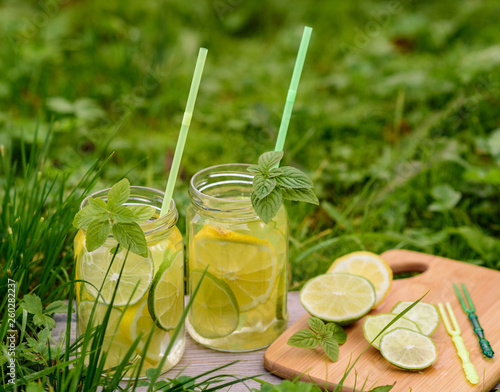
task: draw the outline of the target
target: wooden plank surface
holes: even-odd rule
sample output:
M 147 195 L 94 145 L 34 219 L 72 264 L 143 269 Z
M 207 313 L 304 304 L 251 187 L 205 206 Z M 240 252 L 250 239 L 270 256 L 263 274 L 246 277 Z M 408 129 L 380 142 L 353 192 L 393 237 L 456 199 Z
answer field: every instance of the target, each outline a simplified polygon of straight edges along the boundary
M 432 367 L 419 372 L 409 372 L 397 369 L 384 360 L 378 351 L 372 347 L 365 352 L 356 366 L 358 387 L 368 378 L 368 384 L 386 385 L 398 382 L 392 392 L 408 392 L 411 387 L 413 391 L 440 391 L 467 392 L 491 390 L 500 379 L 500 362 L 498 358 L 491 360 L 483 356 L 474 333 L 465 313 L 461 309 L 452 287 L 452 283 L 465 283 L 476 306 L 476 312 L 494 351 L 500 356 L 500 272 L 452 260 L 410 251 L 396 250 L 387 252 L 383 255 L 395 272 L 412 271 L 422 271 L 420 275 L 411 278 L 394 281 L 392 290 L 384 302 L 370 314 L 388 312 L 399 300 L 415 300 L 430 290 L 424 301 L 434 303 L 449 301 L 452 305 L 472 360 L 482 381 L 474 387 L 466 381 L 459 358 L 456 353 L 452 342 L 441 323 L 433 337 L 438 347 L 438 360 Z M 348 340 L 341 348 L 339 361 L 335 363 L 328 361 L 321 350 L 308 350 L 291 347 L 286 344 L 289 337 L 299 329 L 306 328 L 308 315 L 304 315 L 269 347 L 265 355 L 265 367 L 286 379 L 298 376 L 305 380 L 312 380 L 331 389 L 342 376 L 351 357 L 356 358 L 367 344 L 362 332 L 363 319 L 347 328 Z M 346 381 L 344 392 L 352 390 L 355 376 L 353 371 Z M 483 372 L 485 377 L 483 386 Z

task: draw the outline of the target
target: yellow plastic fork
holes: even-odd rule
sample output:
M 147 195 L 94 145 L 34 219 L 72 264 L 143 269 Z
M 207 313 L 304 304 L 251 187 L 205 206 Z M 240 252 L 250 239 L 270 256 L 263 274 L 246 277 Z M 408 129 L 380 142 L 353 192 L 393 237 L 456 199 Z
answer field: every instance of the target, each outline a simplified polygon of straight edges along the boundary
M 453 330 L 449 321 L 443 306 L 442 303 L 438 303 L 438 307 L 446 329 L 447 333 L 451 336 L 457 352 L 458 356 L 461 358 L 463 367 L 467 380 L 472 384 L 476 384 L 479 382 L 479 378 L 475 368 L 471 361 L 470 362 L 469 354 L 466 348 L 463 340 L 461 336 L 461 331 L 449 302 L 446 302 L 446 307 L 453 325 Z

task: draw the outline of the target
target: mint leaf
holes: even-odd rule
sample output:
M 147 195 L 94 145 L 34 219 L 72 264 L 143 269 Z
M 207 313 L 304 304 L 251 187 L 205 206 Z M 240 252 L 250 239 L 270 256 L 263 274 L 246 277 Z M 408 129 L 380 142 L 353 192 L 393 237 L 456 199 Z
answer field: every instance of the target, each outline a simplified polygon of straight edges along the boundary
M 326 324 L 325 329 L 326 331 L 330 331 L 332 333 L 332 337 L 336 340 L 338 344 L 342 344 L 346 342 L 347 338 L 347 334 L 344 329 L 340 326 L 334 323 L 331 322 Z
M 129 206 L 119 206 L 121 207 L 117 207 L 112 213 L 111 216 L 115 222 L 125 223 L 129 222 L 133 222 L 136 221 L 136 217 L 134 213 L 127 207 Z
M 75 216 L 73 222 L 73 226 L 79 229 L 87 229 L 91 222 L 97 219 L 101 221 L 107 220 L 109 217 L 108 213 L 106 209 L 106 203 L 101 199 L 97 199 L 89 198 L 89 204 L 79 211 Z
M 328 357 L 334 362 L 338 361 L 339 353 L 339 345 L 335 339 L 331 338 L 325 338 L 320 340 L 320 343 Z
M 108 210 L 113 211 L 117 207 L 128 201 L 130 194 L 130 185 L 129 180 L 125 178 L 120 181 L 114 185 L 112 187 L 108 193 L 108 200 L 107 204 Z
M 308 329 L 302 329 L 291 336 L 287 342 L 288 345 L 301 348 L 305 348 L 312 349 L 318 346 L 318 340 L 314 332 Z
M 86 247 L 88 252 L 92 252 L 100 247 L 105 243 L 107 238 L 111 231 L 109 220 L 102 221 L 102 222 L 96 219 L 89 225 L 87 230 L 86 237 Z
M 319 333 L 324 332 L 325 330 L 325 325 L 323 321 L 318 318 L 314 317 L 312 317 L 307 320 L 310 327 L 314 332 Z
M 256 175 L 253 180 L 253 187 L 256 197 L 261 198 L 265 197 L 271 193 L 276 186 L 276 180 L 264 177 L 265 176 L 260 175 Z
M 299 201 L 319 205 L 319 200 L 311 189 L 307 188 L 300 188 L 296 189 L 288 188 L 280 188 L 282 193 L 283 199 L 295 201 Z
M 133 222 L 129 223 L 116 223 L 112 226 L 112 230 L 113 234 L 119 243 L 124 247 L 132 252 L 145 257 L 147 256 L 147 244 L 144 233 L 139 225 L 139 224 Z
M 271 152 L 266 152 L 261 155 L 258 160 L 258 165 L 266 172 L 268 172 L 273 168 L 278 165 L 281 160 L 283 157 L 283 152 L 281 151 L 278 152 L 274 151 L 269 151 Z
M 282 176 L 284 173 L 282 169 L 280 168 L 273 168 L 267 173 L 267 177 L 269 178 L 273 178 L 278 176 Z
M 113 256 L 115 253 L 118 254 L 124 249 L 123 246 L 121 247 L 120 248 L 118 244 L 117 246 L 115 246 L 110 249 L 110 252 Z M 118 253 L 117 251 L 118 248 Z
M 257 165 L 252 165 L 248 167 L 246 170 L 255 175 L 264 174 L 265 174 L 263 170 Z
M 156 210 L 154 207 L 142 205 L 137 205 L 133 206 L 127 206 L 127 208 L 131 211 L 132 211 L 135 216 L 135 222 L 140 223 L 148 221 L 151 217 L 155 214 Z
M 281 168 L 283 175 L 276 178 L 277 184 L 280 186 L 288 188 L 312 188 L 313 184 L 311 180 L 303 172 L 298 169 L 289 166 L 285 166 Z
M 19 305 L 29 313 L 34 314 L 41 314 L 43 309 L 41 300 L 37 295 L 31 294 L 25 294 L 22 301 Z
M 46 307 L 44 313 L 48 315 L 56 313 L 66 313 L 68 309 L 68 304 L 67 304 L 62 301 L 54 301 Z
M 254 208 L 256 212 L 262 220 L 266 223 L 270 222 L 272 218 L 276 215 L 281 206 L 283 201 L 283 197 L 280 189 L 274 187 L 273 191 L 266 196 L 262 198 L 258 198 L 253 192 L 251 196 L 251 201 Z

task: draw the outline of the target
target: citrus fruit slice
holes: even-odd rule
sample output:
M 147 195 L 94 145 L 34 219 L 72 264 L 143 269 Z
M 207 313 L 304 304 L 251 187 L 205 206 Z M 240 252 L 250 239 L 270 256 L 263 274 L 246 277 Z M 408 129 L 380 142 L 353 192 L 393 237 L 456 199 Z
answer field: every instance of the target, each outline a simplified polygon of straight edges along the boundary
M 163 261 L 155 275 L 153 281 L 147 300 L 149 313 L 158 326 L 165 330 L 170 330 L 175 329 L 181 318 L 183 310 L 184 286 L 183 255 L 181 251 L 174 252 L 172 249 L 166 249 L 164 254 Z
M 146 299 L 132 306 L 127 307 L 120 325 L 121 332 L 129 341 L 129 346 L 141 333 L 142 336 L 136 348 L 136 352 L 141 355 L 145 355 L 148 361 L 155 364 L 161 360 L 161 355 L 167 347 L 168 343 L 168 333 L 157 327 L 151 318 L 148 309 L 148 302 Z M 146 352 L 144 350 L 146 344 L 151 334 L 151 339 Z
M 393 274 L 392 270 L 385 260 L 373 253 L 364 251 L 359 251 L 348 254 L 335 260 L 327 271 L 328 273 L 335 272 L 340 272 L 363 276 L 367 279 L 374 285 L 377 297 L 373 308 L 377 307 L 385 298 L 389 292 L 392 286 Z
M 430 337 L 418 332 L 404 328 L 397 328 L 383 335 L 380 344 L 380 351 L 384 358 L 397 367 L 408 370 L 419 370 L 427 368 L 437 360 L 437 349 L 435 343 Z
M 376 348 L 379 349 L 380 345 L 381 335 L 372 343 L 371 343 L 374 338 L 379 334 L 381 330 L 397 316 L 389 313 L 382 313 L 377 315 L 372 316 L 368 316 L 365 320 L 363 324 L 363 332 L 366 339 L 369 342 Z M 397 328 L 406 328 L 420 333 L 421 332 L 418 327 L 417 324 L 410 320 L 403 317 L 401 317 L 383 333 L 386 333 Z
M 194 238 L 192 255 L 190 261 L 192 268 L 204 270 L 208 264 L 210 273 L 217 278 L 224 281 L 230 288 L 237 300 L 241 312 L 246 312 L 267 301 L 270 296 L 275 283 L 278 271 L 277 260 L 275 253 L 269 241 L 228 230 L 215 226 L 206 225 Z
M 373 306 L 376 296 L 374 287 L 368 280 L 360 276 L 353 275 L 342 273 L 331 273 L 318 276 L 308 281 L 301 291 L 300 296 L 300 300 L 305 309 L 312 315 L 327 321 L 332 321 L 342 325 L 347 325 L 359 319 L 369 312 Z
M 118 326 L 123 313 L 115 308 L 112 308 L 110 314 L 107 325 L 103 342 L 103 352 L 107 352 L 105 363 L 105 368 L 109 368 L 117 366 L 123 359 L 130 347 L 130 343 L 122 332 Z M 82 301 L 78 306 L 78 323 L 79 335 L 84 334 L 88 325 L 94 303 L 93 301 Z M 97 303 L 93 316 L 91 326 L 95 327 L 103 323 L 108 306 L 100 303 Z M 91 346 L 89 343 L 88 350 Z
M 110 268 L 110 266 L 113 256 L 109 248 L 104 246 L 92 252 L 85 252 L 82 259 L 81 268 L 81 278 L 87 282 L 86 287 L 87 291 L 95 298 L 100 290 L 100 294 L 98 297 L 98 302 L 110 303 L 121 271 L 122 273 L 119 286 L 116 290 L 116 296 L 113 305 L 116 306 L 132 305 L 138 302 L 146 293 L 151 285 L 153 277 L 153 263 L 150 251 L 147 258 L 146 258 L 130 252 L 123 250 L 117 254 Z
M 236 330 L 239 322 L 239 310 L 237 301 L 230 287 L 224 281 L 219 279 L 209 272 L 206 273 L 190 309 L 190 315 L 189 322 L 194 329 L 200 336 L 211 339 L 224 337 Z M 190 273 L 190 282 L 192 290 L 196 287 L 201 278 L 203 271 L 196 269 Z
M 411 320 L 416 323 L 421 331 L 424 335 L 431 336 L 436 330 L 440 321 L 439 315 L 434 305 L 427 303 L 419 302 L 403 316 Z M 413 303 L 410 301 L 400 301 L 395 305 L 391 311 L 391 313 L 396 314 L 400 313 Z

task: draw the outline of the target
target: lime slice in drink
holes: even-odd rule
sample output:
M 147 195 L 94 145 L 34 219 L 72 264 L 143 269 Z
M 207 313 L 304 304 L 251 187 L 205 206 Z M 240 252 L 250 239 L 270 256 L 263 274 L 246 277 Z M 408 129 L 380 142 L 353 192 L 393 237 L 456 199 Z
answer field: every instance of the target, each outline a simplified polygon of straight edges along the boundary
M 153 281 L 148 297 L 148 307 L 151 317 L 157 324 L 161 328 L 168 331 L 169 330 L 175 329 L 181 318 L 183 310 L 184 285 L 183 256 L 181 250 L 175 251 L 171 249 L 166 249 L 164 254 L 163 261 L 155 275 Z
M 141 333 L 142 336 L 136 348 L 136 352 L 141 355 L 145 355 L 147 360 L 154 364 L 158 363 L 161 359 L 161 354 L 166 348 L 168 344 L 168 340 L 164 342 L 166 336 L 168 336 L 168 333 L 157 327 L 151 318 L 148 309 L 148 302 L 146 299 L 132 306 L 127 307 L 121 322 L 120 327 L 123 335 L 127 337 L 130 346 Z M 146 352 L 143 351 L 151 333 L 151 339 Z
M 219 279 L 209 272 L 206 272 L 198 292 L 193 302 L 190 312 L 190 324 L 199 335 L 206 338 L 212 339 L 224 337 L 232 333 L 237 328 L 239 320 L 239 308 L 235 297 L 230 287 L 223 281 Z M 193 290 L 201 279 L 203 271 L 196 269 L 190 273 L 190 283 Z
M 376 348 L 379 349 L 380 345 L 381 335 L 372 343 L 371 343 L 374 338 L 379 334 L 381 330 L 397 316 L 389 313 L 382 313 L 374 316 L 368 316 L 365 320 L 363 324 L 363 332 L 366 339 L 369 342 Z M 406 328 L 420 333 L 421 332 L 416 323 L 408 319 L 401 317 L 384 332 L 386 333 L 397 328 Z
M 153 277 L 153 261 L 149 251 L 147 259 L 124 249 L 117 254 L 111 266 L 113 255 L 108 247 L 103 246 L 92 252 L 84 254 L 81 265 L 81 278 L 87 282 L 86 287 L 87 291 L 95 298 L 100 290 L 100 294 L 98 297 L 98 302 L 110 303 L 123 265 L 124 265 L 120 283 L 116 291 L 116 296 L 113 305 L 116 306 L 132 305 L 138 302 L 146 293 L 151 285 Z
M 403 316 L 416 323 L 421 331 L 424 335 L 431 336 L 436 330 L 440 321 L 439 315 L 434 305 L 427 303 L 419 302 Z M 413 303 L 410 301 L 399 301 L 390 312 L 397 315 Z
M 385 260 L 374 253 L 363 251 L 348 254 L 335 260 L 327 272 L 340 272 L 363 276 L 369 280 L 375 287 L 377 298 L 373 308 L 378 306 L 385 298 L 389 292 L 392 286 L 393 274 L 392 270 Z
M 397 328 L 383 335 L 380 344 L 380 351 L 384 358 L 397 367 L 408 370 L 419 370 L 427 368 L 437 360 L 437 349 L 435 343 L 430 337 L 418 332 L 404 328 Z
M 105 369 L 117 366 L 123 359 L 130 347 L 130 343 L 119 327 L 120 319 L 122 316 L 122 312 L 112 307 L 107 325 L 103 342 L 103 352 L 107 352 L 105 364 Z M 94 304 L 94 301 L 82 301 L 78 306 L 78 317 L 79 333 L 84 334 L 88 324 Z M 95 327 L 102 324 L 107 310 L 109 306 L 99 303 L 97 303 L 93 316 L 91 326 Z M 90 350 L 91 344 L 89 344 L 86 349 Z
M 353 275 L 342 273 L 331 273 L 318 276 L 308 281 L 301 291 L 300 296 L 300 300 L 305 309 L 312 315 L 321 319 L 335 322 L 341 325 L 347 325 L 352 323 L 359 319 L 369 312 L 375 302 L 376 296 L 374 287 L 368 280 L 360 276 Z
M 227 283 L 237 300 L 241 313 L 252 309 L 268 300 L 274 287 L 278 271 L 276 255 L 269 241 L 217 227 L 207 225 L 194 237 L 192 254 L 189 259 L 193 268 L 204 270 L 208 264 L 209 271 L 217 278 Z

